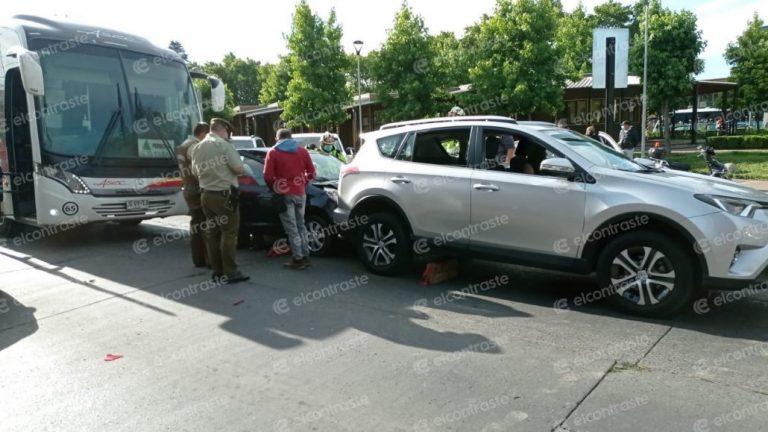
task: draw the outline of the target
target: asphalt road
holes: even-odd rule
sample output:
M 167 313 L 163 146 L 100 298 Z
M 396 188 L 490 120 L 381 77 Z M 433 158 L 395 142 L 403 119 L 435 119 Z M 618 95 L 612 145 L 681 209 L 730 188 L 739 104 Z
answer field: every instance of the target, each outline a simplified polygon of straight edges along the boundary
M 768 288 L 737 299 L 719 293 L 704 304 L 674 320 L 653 321 L 619 315 L 594 298 L 600 296 L 592 279 L 480 261 L 462 261 L 459 279 L 434 286 L 420 286 L 418 270 L 397 279 L 369 275 L 350 254 L 315 261 L 315 267 L 298 273 L 282 269 L 283 258 L 267 258 L 264 251 L 242 251 L 238 261 L 253 280 L 233 286 L 216 286 L 207 282 L 207 273 L 191 267 L 182 217 L 132 228 L 110 225 L 79 228 L 47 237 L 31 235 L 0 250 L 0 431 L 395 431 L 765 431 L 768 414 Z

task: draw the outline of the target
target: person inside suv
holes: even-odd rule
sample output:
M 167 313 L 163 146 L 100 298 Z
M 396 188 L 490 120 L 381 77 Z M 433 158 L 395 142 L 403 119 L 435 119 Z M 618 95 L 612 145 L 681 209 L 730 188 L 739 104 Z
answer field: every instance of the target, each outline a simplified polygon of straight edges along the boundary
M 535 175 L 539 173 L 539 168 L 541 163 L 546 157 L 546 149 L 540 145 L 532 143 L 525 139 L 521 139 L 519 142 L 515 151 L 515 155 L 510 162 L 510 172 L 529 174 Z

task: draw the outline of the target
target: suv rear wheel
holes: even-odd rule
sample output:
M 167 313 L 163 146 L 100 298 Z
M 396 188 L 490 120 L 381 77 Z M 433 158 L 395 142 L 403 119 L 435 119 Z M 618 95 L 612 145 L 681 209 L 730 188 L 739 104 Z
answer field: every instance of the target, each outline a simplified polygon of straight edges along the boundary
M 358 253 L 365 266 L 373 273 L 383 275 L 395 275 L 401 273 L 411 261 L 411 244 L 409 236 L 403 224 L 398 217 L 388 213 L 376 213 L 369 216 L 366 224 L 359 228 L 357 239 Z
M 696 293 L 693 258 L 677 243 L 657 233 L 646 231 L 637 231 L 621 235 L 607 245 L 598 258 L 597 274 L 600 287 L 610 287 L 614 294 L 608 298 L 612 304 L 629 313 L 652 317 L 660 317 L 672 314 L 691 303 Z

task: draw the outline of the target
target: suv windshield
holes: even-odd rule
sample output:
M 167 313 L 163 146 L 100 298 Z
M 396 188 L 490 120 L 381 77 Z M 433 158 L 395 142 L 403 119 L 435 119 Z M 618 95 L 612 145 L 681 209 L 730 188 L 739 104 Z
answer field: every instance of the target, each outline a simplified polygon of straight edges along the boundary
M 199 119 L 199 112 L 191 80 L 184 65 L 174 60 L 105 47 L 81 45 L 62 51 L 47 50 L 55 41 L 38 39 L 31 42 L 32 48 L 39 51 L 44 72 L 46 93 L 40 98 L 41 116 L 41 146 L 43 151 L 65 156 L 92 156 L 97 164 L 101 158 L 140 160 L 174 160 L 173 149 L 182 143 Z
M 648 171 L 648 169 L 628 159 L 622 154 L 608 148 L 585 136 L 569 130 L 561 129 L 553 129 L 541 131 L 545 134 L 564 144 L 577 153 L 582 157 L 595 165 L 602 167 L 624 171 L 636 172 L 643 171 Z

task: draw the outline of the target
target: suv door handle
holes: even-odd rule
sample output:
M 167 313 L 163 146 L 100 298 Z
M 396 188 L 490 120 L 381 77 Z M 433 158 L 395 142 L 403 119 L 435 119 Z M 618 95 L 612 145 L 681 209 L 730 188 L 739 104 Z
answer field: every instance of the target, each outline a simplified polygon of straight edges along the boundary
M 411 182 L 411 180 L 405 177 L 401 176 L 398 176 L 390 178 L 390 181 L 397 184 L 410 184 Z
M 476 190 L 491 192 L 499 191 L 501 189 L 497 186 L 492 184 L 485 184 L 479 183 L 481 184 L 474 184 L 473 187 Z

